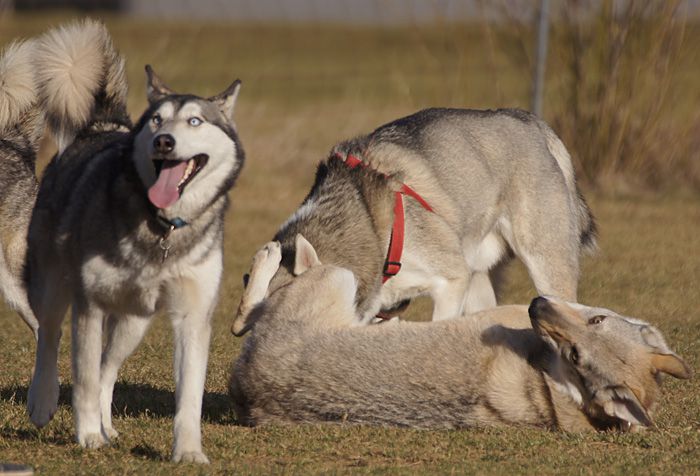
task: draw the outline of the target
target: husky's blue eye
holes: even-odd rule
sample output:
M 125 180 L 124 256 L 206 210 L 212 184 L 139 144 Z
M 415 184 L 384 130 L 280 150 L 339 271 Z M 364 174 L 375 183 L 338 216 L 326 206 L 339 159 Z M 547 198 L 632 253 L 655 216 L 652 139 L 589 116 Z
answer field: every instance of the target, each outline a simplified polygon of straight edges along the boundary
M 191 117 L 188 121 L 189 125 L 195 127 L 196 127 L 202 124 L 203 121 L 200 118 L 196 117 Z
M 160 115 L 159 114 L 155 114 L 152 118 L 151 120 L 154 125 L 159 126 L 162 124 L 162 119 Z

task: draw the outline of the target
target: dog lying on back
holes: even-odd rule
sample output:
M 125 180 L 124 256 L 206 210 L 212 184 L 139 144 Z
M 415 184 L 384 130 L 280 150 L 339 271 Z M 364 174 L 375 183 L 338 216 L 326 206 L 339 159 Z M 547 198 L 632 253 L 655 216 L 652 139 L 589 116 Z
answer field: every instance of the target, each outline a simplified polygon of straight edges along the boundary
M 357 283 L 350 270 L 320 263 L 312 246 L 300 235 L 297 239 L 295 279 L 265 299 L 265 291 L 281 260 L 280 244 L 270 242 L 256 254 L 246 292 L 249 302 L 258 302 L 251 314 L 255 323 L 234 368 L 229 387 L 240 422 L 249 425 L 285 422 L 335 422 L 421 428 L 459 428 L 473 426 L 517 424 L 570 431 L 605 430 L 628 430 L 652 425 L 653 408 L 659 393 L 662 373 L 687 380 L 692 372 L 685 362 L 670 350 L 659 330 L 646 323 L 605 310 L 538 296 L 529 306 L 504 306 L 480 312 L 465 319 L 420 323 L 403 322 L 358 327 L 354 307 Z

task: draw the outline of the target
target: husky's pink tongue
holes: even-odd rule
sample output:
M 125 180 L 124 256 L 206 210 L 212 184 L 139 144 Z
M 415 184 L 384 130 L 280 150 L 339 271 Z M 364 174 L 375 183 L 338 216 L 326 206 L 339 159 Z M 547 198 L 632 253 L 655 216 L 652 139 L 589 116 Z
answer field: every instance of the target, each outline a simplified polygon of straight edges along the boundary
M 172 161 L 166 160 L 156 181 L 148 190 L 148 195 L 149 199 L 157 208 L 164 209 L 171 205 L 179 199 L 179 195 L 178 185 L 182 179 L 187 168 L 187 161 Z

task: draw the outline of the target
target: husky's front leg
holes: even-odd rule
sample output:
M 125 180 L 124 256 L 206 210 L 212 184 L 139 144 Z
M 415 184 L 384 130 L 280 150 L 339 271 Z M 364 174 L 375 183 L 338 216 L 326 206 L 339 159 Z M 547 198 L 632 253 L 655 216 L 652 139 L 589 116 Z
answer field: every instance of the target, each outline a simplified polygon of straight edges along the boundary
M 209 463 L 208 459 L 202 450 L 201 439 L 201 414 L 211 329 L 211 318 L 216 302 L 222 269 L 222 258 L 220 253 L 214 253 L 207 261 L 173 283 L 173 288 L 169 290 L 169 303 L 175 338 L 175 351 L 174 366 L 176 389 L 176 413 L 174 423 L 174 441 L 172 457 L 173 462 L 188 462 Z
M 121 316 L 109 315 L 105 323 L 106 337 L 107 341 L 102 357 L 100 377 L 100 399 L 102 426 L 105 433 L 110 439 L 117 438 L 118 432 L 112 427 L 111 409 L 114 387 L 120 367 L 124 361 L 136 348 L 142 339 L 152 319 L 146 317 L 132 316 Z
M 102 342 L 103 313 L 96 305 L 85 302 L 73 303 L 72 329 L 72 349 L 73 395 L 72 400 L 76 430 L 76 437 L 79 444 L 87 448 L 98 448 L 109 442 L 108 437 L 102 432 L 100 410 L 100 361 Z

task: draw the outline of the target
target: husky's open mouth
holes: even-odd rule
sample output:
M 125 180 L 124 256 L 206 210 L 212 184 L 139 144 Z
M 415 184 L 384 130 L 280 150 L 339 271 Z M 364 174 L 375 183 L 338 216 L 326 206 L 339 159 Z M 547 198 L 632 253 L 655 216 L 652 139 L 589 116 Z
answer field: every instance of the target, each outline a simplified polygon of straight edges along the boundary
M 149 188 L 148 193 L 149 200 L 158 208 L 165 209 L 179 199 L 185 188 L 192 180 L 204 167 L 208 160 L 208 155 L 204 154 L 199 154 L 187 160 L 171 160 L 159 158 L 153 159 L 157 178 L 155 183 Z

